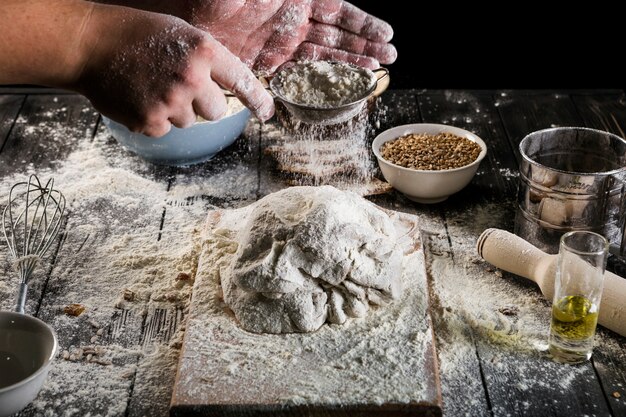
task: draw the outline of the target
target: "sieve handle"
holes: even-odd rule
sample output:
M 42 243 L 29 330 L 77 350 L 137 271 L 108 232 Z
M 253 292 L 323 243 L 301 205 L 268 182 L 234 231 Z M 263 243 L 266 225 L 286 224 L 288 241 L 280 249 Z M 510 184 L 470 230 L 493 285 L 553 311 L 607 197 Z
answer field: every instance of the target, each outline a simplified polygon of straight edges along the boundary
M 379 96 L 386 91 L 390 83 L 389 69 L 381 67 L 373 71 L 376 77 L 376 81 L 377 83 L 376 87 L 374 91 L 371 95 L 375 97 Z
M 377 78 L 377 82 L 379 82 L 385 79 L 385 78 L 389 77 L 389 71 L 387 68 L 381 67 L 373 71 Z

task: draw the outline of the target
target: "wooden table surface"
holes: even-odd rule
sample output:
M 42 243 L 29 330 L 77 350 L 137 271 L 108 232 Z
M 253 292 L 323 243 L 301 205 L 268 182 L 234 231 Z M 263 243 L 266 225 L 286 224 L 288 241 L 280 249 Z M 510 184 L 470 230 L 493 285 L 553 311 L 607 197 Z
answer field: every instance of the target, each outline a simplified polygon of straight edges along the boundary
M 622 136 L 626 127 L 626 97 L 622 90 L 584 91 L 470 91 L 390 90 L 381 97 L 389 111 L 378 131 L 395 125 L 422 122 L 450 124 L 473 131 L 486 141 L 489 151 L 471 185 L 444 203 L 430 206 L 415 204 L 394 192 L 370 199 L 385 207 L 419 215 L 428 258 L 432 312 L 441 371 L 444 415 L 581 416 L 626 416 L 626 339 L 600 328 L 592 361 L 573 367 L 553 363 L 538 344 L 535 350 L 526 348 L 526 323 L 549 318 L 549 304 L 541 299 L 532 284 L 506 273 L 502 274 L 477 260 L 473 247 L 476 238 L 487 226 L 513 230 L 519 156 L 517 145 L 527 132 L 557 126 L 586 126 L 610 131 Z M 167 415 L 177 357 L 175 353 L 162 361 L 154 361 L 154 352 L 166 345 L 184 322 L 185 308 L 146 303 L 144 315 L 125 309 L 123 305 L 99 305 L 98 317 L 108 317 L 95 328 L 88 326 L 89 312 L 69 322 L 61 307 L 92 295 L 94 289 L 89 282 L 68 292 L 66 286 L 76 271 L 94 268 L 99 243 L 81 243 L 56 245 L 60 257 L 52 255 L 50 265 L 33 280 L 27 311 L 52 324 L 58 332 L 61 350 L 42 394 L 19 416 L 145 416 Z M 37 172 L 60 164 L 84 141 L 122 158 L 137 159 L 116 145 L 87 101 L 80 96 L 45 90 L 4 89 L 0 89 L 0 180 L 28 170 Z M 206 207 L 242 206 L 269 193 L 267 168 L 263 156 L 265 128 L 259 127 L 210 162 L 190 168 L 164 168 L 137 161 L 131 169 L 168 189 L 187 178 L 208 178 L 225 172 L 235 164 L 248 166 L 258 180 L 247 197 L 233 197 L 231 191 L 214 187 L 203 195 L 188 199 L 187 205 L 200 204 Z M 90 344 L 123 352 L 110 363 L 64 360 L 61 352 Z M 17 281 L 3 255 L 4 274 L 0 275 L 0 309 L 12 309 Z M 148 226 L 159 231 L 157 240 L 167 240 L 167 208 Z M 122 230 L 111 220 L 100 240 L 112 238 Z M 113 298 L 125 288 L 113 279 L 105 290 Z M 118 206 L 113 213 L 121 220 L 133 215 Z M 96 279 L 107 280 L 107 269 L 96 271 Z M 68 227 L 82 214 L 70 211 Z M 61 136 L 53 134 L 60 125 L 66 128 Z M 0 246 L 0 256 L 7 250 Z

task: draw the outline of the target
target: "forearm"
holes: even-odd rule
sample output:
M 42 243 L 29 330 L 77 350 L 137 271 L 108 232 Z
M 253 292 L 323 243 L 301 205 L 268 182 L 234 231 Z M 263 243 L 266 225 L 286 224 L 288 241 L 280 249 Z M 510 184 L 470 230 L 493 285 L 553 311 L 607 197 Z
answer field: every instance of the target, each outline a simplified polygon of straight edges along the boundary
M 2 32 L 0 39 L 0 84 L 18 83 L 46 85 L 63 87 L 71 85 L 79 74 L 84 63 L 88 48 L 84 41 L 84 32 L 88 27 L 95 4 L 80 0 L 4 0 L 0 5 L 0 25 Z
M 186 0 L 89 0 L 98 3 L 122 6 L 134 8 L 154 12 L 172 15 L 183 19 L 189 21 L 193 11 L 193 6 L 190 1 Z

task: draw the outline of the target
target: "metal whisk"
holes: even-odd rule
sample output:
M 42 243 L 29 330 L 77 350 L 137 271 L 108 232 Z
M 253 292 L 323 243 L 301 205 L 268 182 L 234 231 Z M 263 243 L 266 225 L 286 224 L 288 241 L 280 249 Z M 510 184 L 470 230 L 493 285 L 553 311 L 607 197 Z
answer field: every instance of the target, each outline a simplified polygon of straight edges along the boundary
M 10 190 L 7 204 L 2 215 L 2 227 L 9 251 L 13 258 L 20 277 L 20 287 L 17 304 L 16 311 L 20 313 L 24 313 L 28 281 L 36 266 L 51 246 L 61 227 L 66 201 L 62 193 L 54 188 L 54 181 L 52 177 L 43 187 L 35 174 L 29 176 L 28 181 L 16 183 Z

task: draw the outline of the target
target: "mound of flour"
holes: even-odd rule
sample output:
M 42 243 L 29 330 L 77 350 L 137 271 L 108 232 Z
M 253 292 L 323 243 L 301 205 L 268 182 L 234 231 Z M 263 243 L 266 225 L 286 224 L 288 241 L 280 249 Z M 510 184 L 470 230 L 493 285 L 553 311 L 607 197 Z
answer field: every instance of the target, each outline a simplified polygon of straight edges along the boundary
M 279 94 L 285 99 L 293 103 L 318 108 L 334 108 L 357 101 L 365 97 L 376 81 L 375 75 L 368 69 L 356 67 L 346 63 L 321 61 L 303 61 L 279 72 L 272 84 L 277 87 Z
M 220 274 L 225 303 L 231 308 L 242 327 L 250 332 L 269 333 L 309 332 L 316 330 L 326 322 L 342 324 L 350 317 L 362 317 L 368 312 L 370 305 L 382 305 L 401 295 L 401 275 L 402 251 L 396 242 L 395 229 L 387 214 L 356 194 L 326 187 L 293 187 L 270 195 L 258 201 L 250 210 L 230 242 L 236 249 L 231 264 Z

